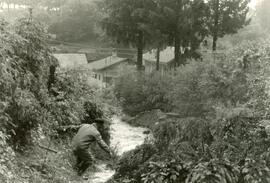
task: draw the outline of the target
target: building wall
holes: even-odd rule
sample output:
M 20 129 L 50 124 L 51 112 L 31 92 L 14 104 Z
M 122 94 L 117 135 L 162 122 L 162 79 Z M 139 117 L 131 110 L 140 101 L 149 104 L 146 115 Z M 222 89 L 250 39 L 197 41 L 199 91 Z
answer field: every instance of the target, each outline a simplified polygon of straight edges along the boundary
M 127 69 L 130 65 L 128 62 L 129 61 L 126 61 L 109 67 L 105 69 L 95 71 L 94 73 L 94 77 L 99 80 L 103 82 L 112 83 L 114 82 L 115 78 L 116 78 Z

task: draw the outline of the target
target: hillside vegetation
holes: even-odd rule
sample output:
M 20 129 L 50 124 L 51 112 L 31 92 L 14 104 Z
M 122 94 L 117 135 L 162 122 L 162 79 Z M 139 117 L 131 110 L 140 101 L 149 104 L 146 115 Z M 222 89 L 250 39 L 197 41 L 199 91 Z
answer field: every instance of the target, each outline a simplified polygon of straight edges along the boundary
M 70 152 L 70 137 L 74 136 L 74 131 L 62 127 L 66 126 L 81 124 L 81 122 L 88 122 L 94 119 L 105 115 L 109 115 L 110 110 L 107 105 L 106 111 L 101 110 L 105 105 L 97 97 L 96 93 L 97 89 L 88 86 L 86 78 L 81 77 L 81 73 L 75 72 L 62 72 L 52 73 L 50 68 L 58 65 L 57 60 L 53 57 L 49 47 L 46 43 L 48 36 L 45 26 L 33 20 L 31 16 L 20 19 L 13 24 L 9 24 L 4 20 L 0 20 L 0 85 L 0 128 L 0 151 L 1 155 L 0 160 L 0 178 L 1 182 L 21 182 L 25 181 L 34 182 L 40 182 L 57 181 L 64 182 L 67 180 L 66 173 L 74 176 L 72 168 L 72 159 Z M 40 148 L 40 146 L 55 150 L 57 154 L 48 150 Z M 109 141 L 109 134 L 107 134 L 107 141 Z

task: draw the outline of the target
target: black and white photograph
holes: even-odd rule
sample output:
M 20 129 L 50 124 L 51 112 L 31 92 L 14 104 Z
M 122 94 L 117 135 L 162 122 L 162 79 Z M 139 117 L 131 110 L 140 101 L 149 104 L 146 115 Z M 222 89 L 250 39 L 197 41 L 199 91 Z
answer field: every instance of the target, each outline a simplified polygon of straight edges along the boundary
M 270 183 L 270 0 L 0 0 L 0 183 Z

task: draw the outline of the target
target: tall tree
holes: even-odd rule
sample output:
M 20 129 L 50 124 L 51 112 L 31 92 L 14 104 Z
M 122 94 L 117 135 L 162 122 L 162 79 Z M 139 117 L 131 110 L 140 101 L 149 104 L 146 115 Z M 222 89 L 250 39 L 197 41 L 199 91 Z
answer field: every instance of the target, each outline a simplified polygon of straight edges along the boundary
M 133 44 L 137 49 L 137 66 L 138 70 L 142 70 L 143 51 L 149 39 L 151 33 L 149 26 L 149 19 L 151 8 L 152 10 L 155 5 L 154 1 L 150 0 L 144 1 L 146 0 L 105 0 L 105 11 L 107 15 L 104 19 L 102 23 L 104 28 L 109 36 L 114 38 L 118 42 L 126 44 Z
M 150 23 L 149 27 L 151 28 L 151 43 L 149 46 L 150 50 L 154 48 L 156 53 L 156 70 L 158 71 L 160 67 L 160 51 L 168 45 L 168 37 L 165 33 L 166 27 L 164 26 L 166 23 L 162 15 L 162 8 L 159 3 L 156 3 L 154 8 L 153 11 L 150 12 Z
M 152 33 L 150 39 L 151 44 L 148 45 L 148 47 L 150 50 L 155 52 L 156 62 L 156 70 L 158 71 L 160 68 L 160 52 L 168 46 L 168 39 L 166 35 L 161 32 L 162 28 L 157 25 L 158 26 L 156 26 L 152 24 L 150 26 L 152 25 L 151 30 L 152 28 Z M 164 24 L 159 24 L 162 25 Z
M 241 28 L 242 28 L 250 22 L 250 19 L 247 19 L 247 15 L 249 10 L 248 3 L 249 5 L 250 0 L 209 0 L 208 2 L 209 10 L 210 8 L 209 22 L 208 24 L 211 35 L 213 39 L 212 47 L 213 51 L 215 51 L 217 47 L 217 41 L 219 37 L 222 37 L 227 34 L 232 34 L 237 33 L 237 31 Z
M 198 42 L 199 44 L 207 34 L 206 23 L 206 17 L 207 7 L 204 0 L 198 0 L 194 1 L 186 0 L 158 0 L 159 6 L 163 7 L 162 8 L 162 15 L 165 23 L 164 26 L 166 28 L 164 31 L 165 34 L 168 35 L 170 44 L 175 47 L 175 61 L 176 65 L 184 64 L 184 59 L 180 60 L 181 54 L 181 48 L 184 50 L 191 47 L 193 52 L 198 46 Z

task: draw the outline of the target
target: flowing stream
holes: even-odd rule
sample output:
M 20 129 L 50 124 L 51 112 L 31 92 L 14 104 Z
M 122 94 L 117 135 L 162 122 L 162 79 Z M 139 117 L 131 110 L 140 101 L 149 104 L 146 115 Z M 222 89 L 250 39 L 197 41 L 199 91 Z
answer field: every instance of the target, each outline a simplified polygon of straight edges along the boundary
M 133 149 L 138 145 L 141 145 L 144 141 L 147 136 L 143 132 L 148 129 L 139 127 L 133 127 L 126 123 L 122 121 L 121 121 L 119 117 L 116 116 L 112 118 L 111 133 L 111 147 L 116 147 L 117 151 L 117 154 L 121 156 L 124 152 L 129 151 Z M 97 166 L 99 170 L 99 171 L 94 173 L 87 182 L 96 183 L 103 183 L 110 179 L 113 175 L 114 175 L 115 171 L 106 167 L 106 164 L 98 164 Z

